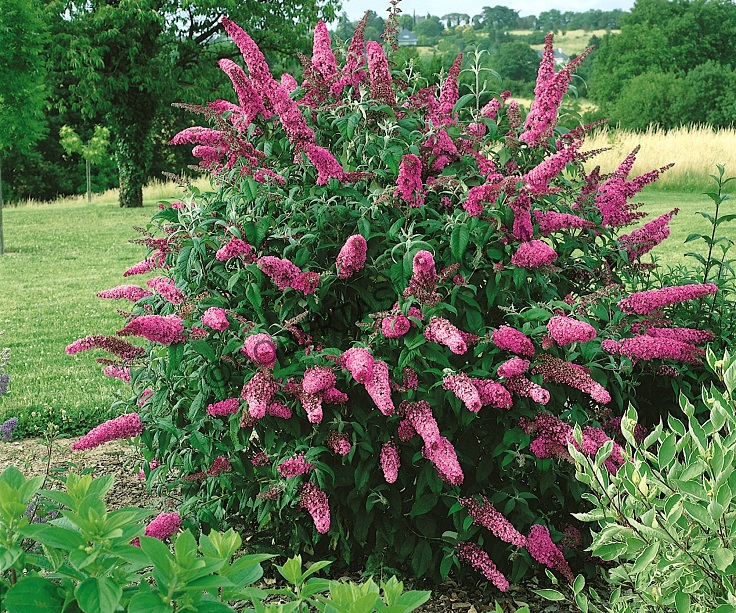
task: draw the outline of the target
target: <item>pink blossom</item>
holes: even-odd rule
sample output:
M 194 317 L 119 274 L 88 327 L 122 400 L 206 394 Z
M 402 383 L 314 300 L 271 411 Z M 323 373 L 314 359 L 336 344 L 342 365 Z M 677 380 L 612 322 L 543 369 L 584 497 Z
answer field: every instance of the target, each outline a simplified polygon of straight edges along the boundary
M 391 397 L 391 390 L 388 366 L 385 362 L 378 360 L 374 360 L 372 367 L 372 377 L 364 383 L 365 388 L 382 414 L 389 416 L 395 412 L 395 407 Z
M 320 423 L 323 418 L 323 409 L 322 404 L 323 400 L 321 394 L 311 394 L 303 392 L 299 395 L 299 399 L 307 415 L 307 418 L 310 423 Z
M 298 88 L 299 86 L 295 78 L 291 74 L 287 73 L 283 73 L 281 77 L 281 84 L 288 92 L 292 92 Z
M 666 338 L 679 341 L 684 343 L 697 344 L 712 341 L 715 337 L 710 331 L 690 328 L 671 328 L 647 327 L 646 334 L 656 338 Z
M 215 256 L 218 261 L 226 261 L 233 258 L 241 258 L 247 262 L 252 262 L 254 259 L 253 247 L 241 239 L 233 236 L 226 244 L 217 251 Z
M 286 420 L 291 419 L 292 415 L 292 410 L 281 402 L 272 402 L 267 405 L 265 414 L 269 416 L 275 417 Z
M 402 419 L 397 428 L 398 439 L 402 442 L 406 442 L 418 434 L 408 419 Z
M 307 461 L 302 453 L 283 461 L 278 465 L 277 469 L 280 475 L 285 478 L 291 478 L 305 474 L 306 474 L 314 470 L 314 465 Z
M 150 315 L 139 316 L 130 321 L 124 328 L 116 333 L 121 336 L 139 336 L 145 338 L 150 341 L 160 343 L 164 345 L 169 345 L 182 342 L 184 329 L 181 318 L 173 314 L 168 316 Z
M 417 282 L 425 286 L 436 283 L 437 277 L 434 258 L 430 252 L 425 250 L 420 250 L 414 255 L 413 262 L 413 276 Z
M 325 185 L 333 178 L 338 180 L 342 180 L 345 174 L 341 165 L 331 152 L 322 147 L 309 143 L 304 148 L 310 161 L 318 171 L 317 185 Z
M 482 405 L 480 397 L 477 389 L 473 384 L 469 377 L 464 373 L 457 373 L 459 374 L 446 376 L 443 380 L 443 389 L 451 391 L 463 402 L 469 411 L 477 413 L 481 409 Z
M 257 45 L 245 31 L 226 17 L 223 17 L 221 21 L 223 26 L 240 50 L 256 87 L 259 89 L 273 79 L 267 64 L 265 58 Z
M 313 42 L 312 66 L 326 81 L 330 81 L 338 75 L 338 69 L 334 54 L 331 47 L 330 36 L 327 27 L 323 21 L 319 20 L 315 27 Z
M 407 389 L 416 390 L 418 386 L 418 376 L 417 372 L 413 369 L 409 367 L 404 367 L 403 371 L 403 375 L 402 386 Z
M 550 401 L 550 392 L 520 374 L 509 378 L 505 382 L 505 386 L 510 392 L 514 392 L 524 397 L 528 397 L 540 404 L 545 405 Z
M 518 547 L 524 547 L 526 544 L 526 538 L 498 511 L 494 507 L 485 496 L 481 496 L 481 500 L 474 498 L 461 498 L 460 502 L 468 514 L 473 520 L 474 524 L 484 527 L 489 530 L 496 536 L 503 541 L 514 545 Z
M 502 385 L 489 379 L 473 379 L 472 382 L 478 392 L 482 406 L 490 406 L 494 408 L 510 409 L 512 406 L 512 400 L 511 395 L 507 389 Z
M 404 315 L 400 314 L 383 318 L 381 325 L 383 335 L 387 338 L 399 338 L 405 335 L 409 331 L 411 324 L 409 320 Z
M 214 459 L 212 466 L 206 471 L 208 476 L 213 477 L 218 477 L 221 473 L 230 471 L 231 465 L 229 459 L 223 456 L 219 456 Z
M 135 302 L 143 298 L 148 297 L 153 295 L 153 293 L 140 287 L 133 285 L 122 285 L 104 291 L 98 292 L 97 297 L 105 299 L 126 299 L 131 302 Z
M 131 381 L 130 368 L 128 367 L 117 365 L 107 365 L 103 370 L 103 374 L 109 377 L 116 378 L 124 382 L 128 383 Z
M 583 218 L 572 214 L 568 214 L 551 211 L 545 212 L 534 210 L 534 216 L 542 236 L 547 236 L 553 233 L 561 230 L 574 228 L 579 229 L 595 227 L 594 223 Z
M 369 41 L 366 46 L 369 74 L 369 86 L 371 99 L 382 102 L 392 107 L 396 106 L 396 100 L 393 89 L 391 76 L 387 59 L 380 44 L 374 41 Z
M 336 383 L 336 377 L 333 371 L 329 368 L 318 366 L 308 368 L 305 372 L 302 383 L 302 387 L 305 392 L 309 394 L 316 394 L 320 392 L 334 387 Z
M 428 459 L 434 464 L 440 478 L 444 481 L 452 485 L 461 485 L 464 480 L 464 475 L 457 458 L 456 452 L 452 444 L 447 438 L 441 436 L 430 443 L 426 443 L 422 451 L 424 457 Z
M 268 276 L 269 276 L 279 289 L 283 291 L 290 288 L 293 282 L 302 271 L 289 260 L 271 256 L 263 256 L 258 261 L 259 268 Z
M 204 313 L 201 318 L 201 322 L 214 330 L 223 331 L 229 327 L 229 322 L 225 310 L 217 307 L 209 307 Z
M 77 451 L 81 451 L 94 448 L 111 441 L 121 439 L 132 438 L 140 435 L 143 430 L 143 426 L 140 420 L 138 413 L 129 413 L 107 421 L 97 426 L 77 441 L 72 444 L 72 450 Z
M 336 388 L 332 387 L 333 388 L 326 389 L 323 394 L 323 401 L 327 404 L 343 404 L 347 403 L 349 399 L 348 395 Z
M 666 287 L 634 293 L 619 302 L 619 306 L 625 313 L 645 315 L 658 311 L 667 306 L 699 298 L 716 293 L 718 287 L 710 283 Z
M 266 368 L 273 369 L 275 365 L 277 357 L 277 347 L 275 341 L 267 333 L 260 333 L 247 336 L 244 346 L 241 349 L 241 353 L 257 364 Z
M 327 439 L 327 443 L 334 453 L 341 456 L 344 456 L 349 454 L 352 447 L 349 438 L 347 434 L 331 430 L 328 434 Z
M 461 331 L 444 318 L 433 316 L 424 330 L 424 336 L 428 341 L 433 342 L 447 346 L 452 352 L 459 355 L 465 353 L 468 349 L 466 341 Z
M 518 357 L 514 357 L 501 364 L 496 371 L 499 377 L 507 378 L 522 374 L 528 371 L 530 365 L 529 361 Z
M 271 80 L 266 89 L 267 96 L 274 110 L 279 117 L 283 128 L 289 140 L 298 151 L 302 150 L 306 144 L 315 142 L 315 135 L 313 130 L 308 126 L 304 117 L 296 102 L 292 100 L 286 88 L 280 84 Z
M 461 542 L 456 546 L 457 558 L 468 563 L 488 580 L 492 582 L 500 591 L 505 592 L 509 590 L 509 582 L 497 568 L 486 552 L 482 551 L 476 544 L 469 542 Z
M 678 208 L 674 210 L 658 217 L 627 235 L 623 235 L 619 237 L 618 241 L 622 247 L 628 254 L 629 262 L 633 262 L 651 250 L 665 240 L 670 234 L 670 230 L 669 223 L 674 215 L 678 213 Z
M 512 353 L 529 357 L 533 357 L 536 352 L 535 348 L 531 340 L 521 332 L 509 326 L 503 325 L 493 331 L 492 338 L 493 342 L 499 349 L 511 351 Z
M 557 571 L 565 577 L 568 581 L 572 581 L 574 577 L 573 573 L 559 548 L 552 542 L 549 531 L 545 526 L 537 524 L 532 526 L 527 537 L 526 548 L 530 555 L 536 560 L 551 569 Z
M 468 193 L 466 200 L 463 204 L 464 210 L 471 216 L 476 217 L 480 217 L 483 212 L 483 202 L 491 203 L 497 198 L 501 191 L 502 185 L 497 182 L 490 182 L 477 186 L 471 187 Z
M 547 322 L 547 328 L 552 338 L 561 346 L 565 346 L 577 342 L 586 342 L 596 338 L 596 332 L 595 328 L 586 322 L 581 321 L 565 316 L 554 316 Z
M 255 419 L 260 419 L 266 414 L 266 409 L 271 402 L 279 387 L 277 383 L 273 378 L 270 373 L 259 371 L 245 384 L 241 392 L 241 398 L 245 399 L 248 405 L 248 411 L 250 416 Z
M 144 274 L 156 268 L 161 268 L 163 263 L 161 260 L 147 259 L 139 263 L 134 265 L 129 268 L 123 273 L 123 277 L 127 277 L 133 275 Z
M 358 234 L 349 237 L 339 252 L 336 263 L 339 279 L 347 279 L 364 267 L 367 255 L 367 241 L 362 235 Z
M 421 437 L 426 445 L 435 441 L 440 437 L 439 427 L 433 416 L 429 403 L 425 401 L 420 401 L 413 403 L 406 403 L 403 407 L 403 415 L 416 433 Z
M 314 293 L 318 286 L 320 279 L 320 274 L 313 271 L 305 271 L 298 274 L 291 284 L 291 288 L 295 290 L 300 291 L 307 295 Z
M 239 65 L 229 59 L 224 58 L 218 61 L 219 66 L 231 80 L 240 106 L 238 110 L 239 119 L 242 118 L 237 127 L 241 131 L 248 127 L 259 113 L 267 120 L 272 114 L 266 110 L 261 96 L 256 88 Z
M 400 466 L 400 457 L 398 447 L 392 442 L 387 442 L 382 445 L 380 456 L 380 462 L 384 477 L 387 483 L 395 483 L 398 477 L 398 473 Z
M 425 192 L 422 180 L 422 164 L 420 158 L 413 154 L 408 153 L 403 155 L 399 168 L 399 172 L 397 180 L 397 186 L 394 194 L 406 202 L 412 207 L 421 207 L 424 203 Z
M 668 359 L 696 364 L 701 362 L 700 358 L 704 357 L 705 351 L 688 343 L 669 338 L 653 337 L 645 335 L 625 339 L 619 343 L 616 352 L 636 360 Z
M 316 528 L 319 533 L 324 534 L 328 532 L 330 527 L 330 513 L 326 494 L 310 481 L 301 485 L 300 496 L 300 506 L 306 509 L 312 517 Z
M 564 149 L 559 150 L 527 173 L 522 178 L 527 184 L 528 189 L 535 194 L 544 194 L 549 192 L 549 183 L 563 171 L 568 163 L 572 162 L 576 158 L 578 149 L 581 143 L 577 142 Z
M 442 83 L 439 99 L 439 112 L 449 117 L 459 96 L 458 79 L 460 73 L 463 54 L 458 55 L 449 71 L 446 80 Z
M 209 416 L 224 416 L 237 413 L 239 409 L 239 398 L 231 398 L 224 400 L 208 405 L 206 411 Z
M 552 356 L 545 354 L 539 357 L 540 363 L 532 369 L 534 374 L 542 374 L 544 380 L 567 385 L 590 395 L 592 399 L 601 404 L 607 404 L 611 402 L 611 397 L 604 387 L 594 380 L 586 370 L 579 366 Z
M 516 251 L 511 258 L 511 263 L 517 266 L 530 269 L 533 269 L 554 263 L 557 259 L 557 253 L 546 243 L 537 239 L 521 243 Z
M 343 368 L 349 371 L 356 381 L 364 384 L 373 379 L 373 368 L 375 361 L 369 350 L 362 348 L 352 348 L 345 351 L 341 357 L 341 363 Z
M 531 239 L 533 235 L 533 228 L 530 211 L 531 203 L 528 192 L 522 191 L 519 196 L 511 201 L 509 205 L 514 214 L 514 219 L 512 233 L 515 239 L 525 241 Z
M 146 283 L 149 287 L 157 291 L 160 295 L 173 304 L 178 305 L 183 303 L 185 298 L 183 293 L 176 286 L 173 280 L 167 277 L 155 277 L 148 280 Z
M 145 535 L 151 537 L 161 540 L 169 538 L 181 528 L 181 520 L 179 515 L 175 512 L 167 513 L 163 512 L 151 521 L 145 529 Z

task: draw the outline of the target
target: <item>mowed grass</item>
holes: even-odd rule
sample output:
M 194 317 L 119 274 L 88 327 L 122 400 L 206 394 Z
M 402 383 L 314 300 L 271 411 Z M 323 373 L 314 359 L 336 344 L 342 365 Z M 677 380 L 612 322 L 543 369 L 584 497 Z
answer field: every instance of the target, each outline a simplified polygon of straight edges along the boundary
M 49 422 L 57 424 L 63 433 L 83 431 L 112 416 L 110 406 L 116 392 L 124 390 L 126 384 L 104 376 L 95 358 L 108 355 L 101 352 L 86 352 L 67 357 L 65 347 L 76 339 L 91 334 L 111 334 L 125 323 L 115 308 L 127 308 L 123 301 L 99 300 L 95 292 L 126 283 L 141 283 L 140 278 L 123 279 L 123 271 L 146 257 L 146 247 L 128 242 L 140 236 L 132 226 L 146 226 L 156 209 L 156 202 L 149 200 L 142 209 L 121 209 L 114 195 L 108 194 L 90 204 L 78 199 L 53 204 L 7 208 L 3 212 L 6 254 L 0 258 L 0 330 L 6 331 L 0 338 L 0 347 L 10 347 L 12 353 L 8 368 L 11 378 L 11 393 L 0 400 L 0 421 L 15 414 L 21 422 L 21 434 L 32 436 L 41 433 Z M 175 188 L 169 187 L 170 196 L 176 196 Z

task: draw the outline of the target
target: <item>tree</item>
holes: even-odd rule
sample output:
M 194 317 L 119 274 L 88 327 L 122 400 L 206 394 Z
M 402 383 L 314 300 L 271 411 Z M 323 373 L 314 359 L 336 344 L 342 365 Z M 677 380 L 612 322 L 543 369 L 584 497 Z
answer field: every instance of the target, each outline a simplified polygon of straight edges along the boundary
M 539 61 L 539 55 L 528 44 L 521 42 L 509 42 L 501 45 L 496 53 L 491 56 L 491 68 L 498 72 L 502 78 L 517 81 L 527 82 L 535 80 L 538 71 Z
M 128 207 L 142 206 L 142 188 L 147 179 L 152 156 L 152 126 L 159 110 L 177 99 L 181 83 L 195 80 L 203 65 L 216 65 L 215 59 L 225 55 L 238 56 L 235 46 L 222 42 L 220 20 L 226 14 L 248 28 L 271 61 L 281 52 L 295 47 L 309 33 L 306 25 L 320 18 L 334 20 L 338 0 L 308 0 L 298 3 L 281 0 L 265 3 L 258 0 L 203 0 L 195 5 L 186 0 L 55 0 L 49 4 L 49 12 L 53 19 L 56 58 L 62 69 L 74 75 L 75 80 L 70 89 L 71 104 L 80 109 L 85 118 L 106 123 L 110 130 L 120 176 L 120 205 Z
M 519 20 L 519 11 L 500 5 L 492 7 L 483 7 L 480 21 L 484 29 L 492 31 L 502 30 L 503 31 L 514 29 L 516 28 Z
M 444 26 L 437 16 L 428 15 L 425 19 L 417 23 L 414 29 L 414 33 L 417 35 L 420 44 L 429 45 L 436 44 L 437 40 L 444 30 Z
M 93 135 L 85 144 L 79 135 L 69 126 L 64 125 L 60 131 L 60 142 L 65 151 L 70 154 L 80 154 L 85 161 L 86 171 L 86 181 L 87 201 L 91 202 L 91 165 L 100 163 L 107 150 L 109 143 L 109 130 L 101 126 L 95 126 Z
M 0 90 L 0 256 L 4 253 L 2 210 L 3 206 L 2 185 L 2 160 L 12 153 L 22 153 L 33 145 L 43 133 L 45 126 L 43 111 L 45 105 L 43 49 L 45 27 L 37 0 L 0 0 L 0 82 L 2 86 Z

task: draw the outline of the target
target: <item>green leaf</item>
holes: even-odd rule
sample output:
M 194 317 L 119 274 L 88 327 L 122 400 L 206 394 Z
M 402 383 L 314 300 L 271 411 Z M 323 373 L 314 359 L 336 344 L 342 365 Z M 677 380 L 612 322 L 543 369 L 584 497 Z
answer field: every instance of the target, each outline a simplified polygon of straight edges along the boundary
M 202 339 L 191 339 L 188 343 L 191 348 L 198 353 L 204 357 L 208 360 L 212 362 L 216 361 L 216 355 L 215 351 L 208 342 Z
M 282 566 L 276 566 L 277 569 L 282 576 L 290 583 L 295 586 L 300 584 L 302 579 L 302 561 L 301 556 L 298 555 L 291 558 Z
M 540 590 L 531 590 L 532 592 L 545 599 L 551 601 L 561 601 L 565 600 L 565 596 L 560 592 L 556 590 L 550 589 L 542 589 Z
M 21 579 L 7 592 L 2 603 L 8 613 L 28 613 L 61 612 L 64 600 L 59 593 L 59 588 L 49 580 L 36 576 L 30 576 Z
M 469 240 L 469 231 L 466 225 L 457 225 L 453 230 L 450 239 L 451 252 L 453 256 L 457 261 L 461 261 L 467 247 Z
M 475 93 L 470 93 L 464 95 L 460 97 L 454 105 L 452 111 L 453 114 L 457 113 L 461 109 L 468 104 L 471 100 L 475 99 Z
M 723 572 L 733 563 L 734 559 L 734 553 L 729 549 L 720 547 L 714 551 L 713 555 L 715 564 L 717 568 Z
M 411 590 L 400 595 L 395 604 L 404 607 L 402 611 L 411 612 L 429 600 L 431 596 L 431 591 L 423 591 Z
M 429 543 L 425 540 L 420 540 L 416 547 L 412 556 L 411 566 L 417 576 L 423 576 L 430 569 L 432 558 L 432 551 Z
M 636 575 L 646 569 L 655 558 L 659 549 L 659 541 L 654 541 L 639 555 L 631 571 L 631 574 Z
M 109 577 L 90 577 L 79 584 L 74 591 L 79 607 L 86 613 L 114 613 L 122 596 L 122 588 Z
M 150 591 L 138 593 L 131 598 L 128 608 L 129 613 L 168 613 L 174 611 L 174 607 L 163 602 L 161 596 Z
M 604 560 L 609 561 L 615 560 L 627 550 L 627 544 L 618 542 L 616 543 L 610 543 L 603 545 L 593 547 L 593 554 Z
M 689 613 L 691 601 L 690 595 L 680 591 L 679 590 L 675 597 L 675 604 L 677 613 Z

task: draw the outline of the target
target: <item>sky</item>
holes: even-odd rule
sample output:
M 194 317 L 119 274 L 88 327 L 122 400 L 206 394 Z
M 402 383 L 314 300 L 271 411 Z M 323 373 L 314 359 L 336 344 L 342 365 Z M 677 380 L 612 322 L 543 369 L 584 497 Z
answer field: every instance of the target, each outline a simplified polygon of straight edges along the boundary
M 424 15 L 429 14 L 440 16 L 450 13 L 463 13 L 471 16 L 480 14 L 484 6 L 491 6 L 503 5 L 518 11 L 521 16 L 534 15 L 552 9 L 557 9 L 561 11 L 584 12 L 592 9 L 605 10 L 621 9 L 630 10 L 635 0 L 518 0 L 514 2 L 506 0 L 402 0 L 398 6 L 406 14 Z M 366 10 L 373 10 L 381 17 L 386 17 L 386 9 L 390 6 L 388 0 L 342 0 L 343 7 L 342 11 L 346 12 L 351 21 L 359 20 Z

